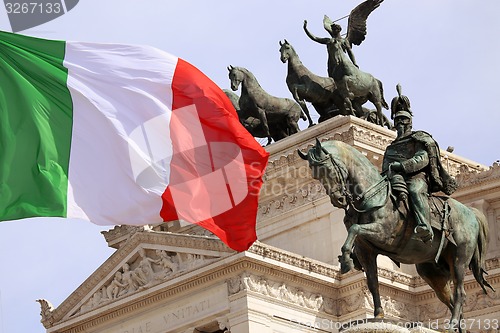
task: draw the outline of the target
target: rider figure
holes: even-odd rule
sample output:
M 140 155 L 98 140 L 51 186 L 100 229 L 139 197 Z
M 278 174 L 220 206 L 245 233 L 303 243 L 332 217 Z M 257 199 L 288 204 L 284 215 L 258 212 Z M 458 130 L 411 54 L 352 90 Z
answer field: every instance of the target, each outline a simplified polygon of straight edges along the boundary
M 327 66 L 328 72 L 329 77 L 333 77 L 334 68 L 337 64 L 334 55 L 336 51 L 336 46 L 332 45 L 335 43 L 339 43 L 342 50 L 347 54 L 354 65 L 359 68 L 357 64 L 349 42 L 349 41 L 342 37 L 340 33 L 342 29 L 340 25 L 333 23 L 326 14 L 323 21 L 324 27 L 330 34 L 331 38 L 327 37 L 323 38 L 317 37 L 310 32 L 307 28 L 307 20 L 304 20 L 303 28 L 308 37 L 314 41 L 321 44 L 325 44 L 327 46 L 328 56 L 328 62 Z
M 452 194 L 457 186 L 455 180 L 449 176 L 440 163 L 440 153 L 438 145 L 431 135 L 423 131 L 412 131 L 412 115 L 409 100 L 406 96 L 401 95 L 399 86 L 398 92 L 399 96 L 394 98 L 392 102 L 394 117 L 394 124 L 397 131 L 397 138 L 387 147 L 384 157 L 382 171 L 387 173 L 391 183 L 399 183 L 392 187 L 400 186 L 402 182 L 397 182 L 398 177 L 404 179 L 403 184 L 407 184 L 407 192 L 409 196 L 409 204 L 416 220 L 415 237 L 425 242 L 432 240 L 433 234 L 430 222 L 430 208 L 428 200 L 431 193 L 441 191 L 448 195 Z M 406 195 L 403 190 L 403 201 Z

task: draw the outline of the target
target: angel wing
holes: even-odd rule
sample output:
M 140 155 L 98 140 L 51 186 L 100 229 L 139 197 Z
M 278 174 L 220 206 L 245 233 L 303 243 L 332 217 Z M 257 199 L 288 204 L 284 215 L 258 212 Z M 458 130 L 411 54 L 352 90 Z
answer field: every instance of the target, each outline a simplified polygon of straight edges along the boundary
M 352 10 L 349 16 L 348 23 L 347 35 L 346 39 L 349 41 L 350 45 L 359 45 L 365 40 L 366 32 L 366 22 L 368 17 L 372 11 L 379 7 L 384 0 L 366 0 L 360 4 Z

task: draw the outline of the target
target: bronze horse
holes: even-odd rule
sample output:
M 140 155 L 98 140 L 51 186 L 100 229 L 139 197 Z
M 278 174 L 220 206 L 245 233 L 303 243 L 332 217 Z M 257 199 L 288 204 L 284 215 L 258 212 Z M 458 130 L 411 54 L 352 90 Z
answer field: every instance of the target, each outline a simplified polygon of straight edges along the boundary
M 239 101 L 240 97 L 232 91 L 226 89 L 222 89 L 231 102 L 237 113 L 239 118 L 240 122 L 251 135 L 257 138 L 267 138 L 267 134 L 265 132 L 260 120 L 254 117 L 245 115 L 241 110 L 239 106 Z M 269 129 L 272 139 L 276 142 L 288 136 L 290 129 L 286 128 L 285 124 L 280 123 L 278 124 L 273 124 Z
M 239 101 L 239 106 L 240 110 L 243 114 L 243 118 L 252 117 L 258 119 L 268 140 L 267 144 L 271 144 L 272 138 L 270 127 L 274 124 L 279 127 L 288 129 L 287 136 L 299 132 L 298 122 L 300 118 L 307 120 L 303 114 L 300 106 L 292 100 L 287 98 L 280 98 L 270 95 L 262 88 L 253 74 L 245 68 L 229 66 L 228 68 L 231 85 L 231 90 L 236 91 L 241 86 L 241 93 Z
M 373 123 L 379 123 L 376 111 L 363 108 L 362 105 L 367 102 L 366 96 L 353 99 L 351 102 L 354 107 L 355 115 L 352 110 L 348 111 L 345 106 L 343 97 L 340 94 L 333 78 L 319 76 L 313 73 L 304 66 L 292 45 L 285 39 L 284 42 L 280 42 L 280 58 L 283 63 L 288 62 L 288 68 L 286 80 L 288 88 L 296 102 L 299 104 L 308 118 L 311 127 L 313 123 L 306 105 L 304 101 L 310 102 L 320 116 L 318 123 L 338 115 L 353 115 Z M 380 125 L 392 129 L 392 124 L 384 114 L 383 119 Z
M 286 40 L 279 42 L 280 46 L 280 58 L 283 63 L 288 63 L 288 67 L 286 81 L 288 88 L 296 102 L 299 104 L 308 118 L 310 127 L 313 123 L 306 105 L 304 101 L 310 102 L 320 116 L 318 123 L 340 114 L 347 115 L 344 105 L 344 101 L 338 92 L 333 78 L 319 76 L 311 72 L 308 68 L 304 66 L 292 45 Z
M 467 267 L 471 269 L 475 278 L 486 294 L 486 287 L 493 289 L 483 276 L 489 235 L 488 224 L 484 215 L 479 210 L 467 207 L 452 198 L 447 199 L 450 210 L 447 217 L 438 217 L 445 219 L 453 231 L 452 240 L 445 236 L 441 228 L 435 228 L 433 241 L 429 244 L 412 238 L 415 222 L 409 213 L 409 220 L 403 220 L 395 200 L 391 198 L 390 185 L 386 177 L 381 176 L 375 166 L 362 154 L 351 146 L 342 142 L 333 140 L 322 144 L 317 140 L 316 146 L 310 149 L 306 155 L 299 151 L 299 155 L 308 161 L 314 178 L 320 180 L 330 198 L 332 205 L 346 210 L 344 222 L 349 234 L 342 247 L 339 259 L 343 273 L 360 266 L 366 273 L 368 287 L 373 297 L 375 318 L 382 318 L 384 314 L 380 299 L 376 257 L 380 254 L 387 256 L 397 263 L 415 264 L 418 273 L 432 288 L 438 297 L 450 310 L 452 314 L 450 322 L 459 332 L 466 295 L 464 285 L 464 278 Z
M 356 66 L 352 62 L 344 52 L 341 45 L 337 40 L 333 39 L 332 48 L 331 48 L 336 65 L 333 70 L 332 76 L 343 99 L 348 109 L 353 110 L 353 105 L 357 108 L 356 113 L 363 114 L 359 108 L 362 103 L 352 103 L 351 101 L 357 98 L 363 98 L 370 101 L 375 107 L 379 126 L 384 126 L 384 116 L 382 112 L 382 108 L 388 109 L 389 107 L 383 96 L 383 87 L 382 82 L 374 77 L 370 74 L 362 71 Z

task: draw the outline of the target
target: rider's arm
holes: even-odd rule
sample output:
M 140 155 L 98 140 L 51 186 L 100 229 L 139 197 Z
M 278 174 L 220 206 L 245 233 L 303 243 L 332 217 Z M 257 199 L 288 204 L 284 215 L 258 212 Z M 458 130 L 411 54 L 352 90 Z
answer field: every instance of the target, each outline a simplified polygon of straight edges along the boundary
M 429 163 L 429 158 L 428 154 L 425 149 L 419 149 L 413 157 L 409 159 L 402 162 L 401 163 L 404 172 L 408 174 L 416 172 L 421 170 L 426 167 Z
M 331 38 L 321 38 L 317 37 L 310 32 L 307 28 L 307 20 L 304 20 L 304 23 L 303 28 L 307 36 L 314 41 L 323 44 L 328 44 Z

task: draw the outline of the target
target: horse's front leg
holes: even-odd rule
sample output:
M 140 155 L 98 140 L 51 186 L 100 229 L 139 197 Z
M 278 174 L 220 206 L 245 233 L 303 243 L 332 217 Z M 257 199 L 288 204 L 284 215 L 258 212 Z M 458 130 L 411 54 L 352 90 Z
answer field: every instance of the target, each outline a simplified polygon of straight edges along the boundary
M 364 270 L 367 278 L 367 285 L 370 292 L 372 296 L 374 308 L 374 318 L 384 318 L 384 311 L 382 307 L 379 290 L 379 286 L 377 266 L 377 253 L 373 252 L 374 251 L 369 248 L 361 245 L 356 247 L 355 253 L 357 258 Z
M 381 102 L 374 102 L 376 103 L 372 103 L 375 105 L 377 114 L 377 124 L 383 127 L 384 125 L 384 119 L 382 111 L 382 107 Z
M 270 134 L 270 130 L 268 124 L 267 117 L 265 111 L 262 109 L 260 108 L 257 110 L 259 118 L 261 122 L 261 125 L 264 131 L 264 132 L 268 139 L 267 145 L 271 144 L 272 140 L 272 138 Z
M 348 234 L 346 239 L 341 249 L 341 256 L 339 256 L 339 261 L 341 265 L 341 273 L 346 273 L 353 269 L 354 265 L 353 261 L 351 257 L 352 250 L 354 246 L 354 242 L 358 236 L 360 236 L 368 241 L 376 243 L 385 243 L 386 240 L 383 237 L 384 234 L 382 226 L 378 223 L 369 223 L 367 224 L 353 224 L 348 230 Z
M 313 127 L 314 123 L 311 117 L 308 109 L 304 100 L 305 99 L 301 99 L 300 95 L 304 96 L 307 91 L 304 85 L 294 85 L 292 91 L 292 95 L 294 99 L 300 106 L 303 112 L 306 116 L 308 120 L 309 124 L 309 127 Z
M 337 86 L 342 97 L 343 97 L 344 101 L 345 108 L 347 112 L 347 115 L 355 115 L 355 111 L 353 106 L 352 103 L 353 98 L 354 100 L 354 95 L 350 90 L 346 79 L 343 79 Z

